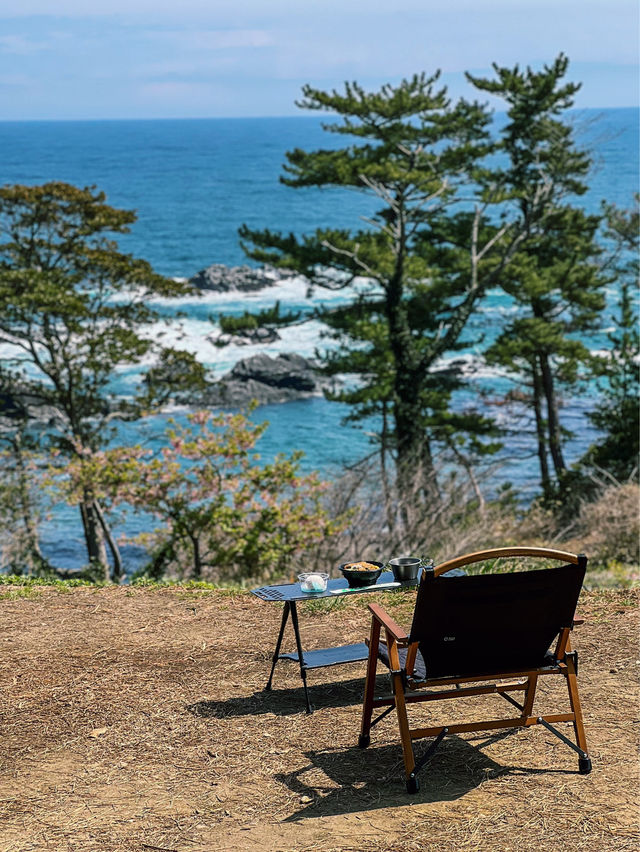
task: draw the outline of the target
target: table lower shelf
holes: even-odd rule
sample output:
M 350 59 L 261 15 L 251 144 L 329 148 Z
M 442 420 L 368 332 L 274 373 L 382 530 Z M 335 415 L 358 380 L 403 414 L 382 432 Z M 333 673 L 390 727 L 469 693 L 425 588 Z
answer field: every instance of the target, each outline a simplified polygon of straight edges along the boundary
M 323 649 L 319 649 L 303 651 L 303 667 L 306 669 L 312 669 L 365 660 L 368 658 L 368 647 L 365 642 L 355 644 Z M 295 653 L 280 654 L 278 659 L 286 659 L 299 662 L 299 655 Z

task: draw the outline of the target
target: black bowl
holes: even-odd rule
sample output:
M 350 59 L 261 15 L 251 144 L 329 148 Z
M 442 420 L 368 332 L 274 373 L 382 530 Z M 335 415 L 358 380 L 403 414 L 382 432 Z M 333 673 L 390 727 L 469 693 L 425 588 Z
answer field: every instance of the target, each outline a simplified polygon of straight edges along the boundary
M 383 571 L 384 563 L 366 559 L 353 561 L 366 561 L 373 565 L 378 566 L 373 570 L 368 571 L 356 570 L 351 570 L 345 566 L 353 563 L 346 563 L 339 566 L 340 570 L 348 583 L 349 587 L 356 588 L 368 587 L 375 584 Z

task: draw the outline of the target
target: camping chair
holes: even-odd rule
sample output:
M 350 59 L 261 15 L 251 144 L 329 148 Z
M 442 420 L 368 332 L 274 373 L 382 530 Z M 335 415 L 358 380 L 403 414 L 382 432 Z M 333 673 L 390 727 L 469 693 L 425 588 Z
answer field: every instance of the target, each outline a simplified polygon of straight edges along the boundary
M 587 564 L 587 557 L 544 548 L 512 547 L 470 553 L 422 572 L 409 635 L 377 604 L 371 604 L 372 621 L 359 746 L 365 749 L 370 743 L 370 729 L 395 708 L 405 764 L 407 792 L 418 792 L 418 773 L 447 734 L 496 729 L 542 725 L 579 754 L 579 773 L 586 774 L 591 771 L 577 685 L 577 652 L 571 650 L 569 635 L 575 623 L 575 610 Z M 520 710 L 517 716 L 477 722 L 410 728 L 406 705 L 420 702 L 468 697 L 496 693 Z M 443 577 L 447 572 L 478 562 L 506 557 L 522 557 L 561 561 L 568 564 L 549 568 L 513 572 Z M 538 678 L 554 674 L 566 678 L 571 712 L 542 715 L 532 714 Z M 377 663 L 380 659 L 390 670 L 393 694 L 374 699 Z M 424 754 L 416 763 L 412 742 L 423 737 L 436 737 Z M 573 722 L 577 746 L 551 724 L 560 722 Z M 508 693 L 523 691 L 522 704 Z M 387 707 L 373 722 L 373 709 Z M 386 641 L 379 641 L 383 629 Z

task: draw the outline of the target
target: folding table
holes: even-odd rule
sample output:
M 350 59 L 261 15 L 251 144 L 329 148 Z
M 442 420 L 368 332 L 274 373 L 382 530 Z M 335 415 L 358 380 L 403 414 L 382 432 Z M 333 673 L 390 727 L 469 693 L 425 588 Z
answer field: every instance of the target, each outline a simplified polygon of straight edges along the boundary
M 326 592 L 314 593 L 301 592 L 300 583 L 294 583 L 263 586 L 252 590 L 252 594 L 265 601 L 285 602 L 278 638 L 272 660 L 271 672 L 264 691 L 271 690 L 273 675 L 279 658 L 298 662 L 304 689 L 307 712 L 312 712 L 307 689 L 306 675 L 307 670 L 366 660 L 368 656 L 368 648 L 365 642 L 328 648 L 303 651 L 300 637 L 297 602 L 322 599 L 336 599 L 344 595 L 391 591 L 417 586 L 418 579 L 399 583 L 395 582 L 391 572 L 383 572 L 375 585 L 358 588 L 350 588 L 345 578 L 329 579 Z M 297 652 L 279 654 L 288 617 L 291 616 Z

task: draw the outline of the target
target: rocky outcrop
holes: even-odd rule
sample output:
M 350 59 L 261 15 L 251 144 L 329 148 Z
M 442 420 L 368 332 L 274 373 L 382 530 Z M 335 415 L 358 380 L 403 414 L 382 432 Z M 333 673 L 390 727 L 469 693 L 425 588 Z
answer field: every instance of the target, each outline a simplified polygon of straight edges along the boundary
M 39 396 L 32 391 L 18 388 L 14 391 L 0 391 L 0 429 L 5 422 L 9 424 L 21 421 L 37 421 L 50 427 L 54 427 L 67 422 L 60 410 L 51 404 L 49 400 Z
M 199 396 L 196 404 L 211 406 L 244 406 L 254 399 L 262 404 L 283 402 L 320 394 L 328 382 L 321 377 L 315 365 L 300 355 L 285 353 L 273 358 L 265 354 L 260 354 L 241 360 L 221 380 Z
M 276 269 L 268 266 L 253 268 L 246 265 L 231 267 L 221 264 L 212 264 L 189 279 L 189 283 L 200 290 L 225 293 L 230 291 L 247 292 L 253 292 L 272 286 L 278 281 L 295 276 L 295 271 Z
M 227 334 L 223 333 L 216 335 L 209 335 L 207 338 L 212 344 L 218 347 L 224 347 L 233 344 L 233 345 L 242 346 L 256 344 L 265 344 L 272 343 L 280 339 L 279 333 L 274 328 L 260 327 L 259 328 L 242 330 L 238 331 L 233 334 Z

